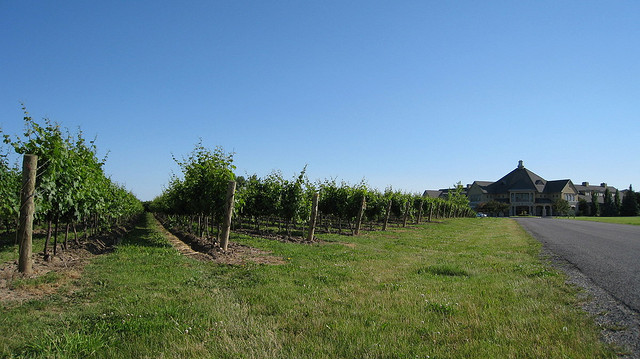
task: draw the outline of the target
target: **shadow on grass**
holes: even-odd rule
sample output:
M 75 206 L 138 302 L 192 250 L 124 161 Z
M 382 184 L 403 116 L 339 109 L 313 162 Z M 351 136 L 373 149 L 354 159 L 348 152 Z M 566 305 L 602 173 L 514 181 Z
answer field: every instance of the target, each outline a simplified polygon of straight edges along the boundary
M 122 242 L 123 245 L 133 245 L 137 246 L 161 248 L 171 247 L 162 234 L 155 230 L 155 220 L 150 213 L 146 213 L 141 216 L 139 221 L 133 229 L 127 233 Z
M 5 233 L 7 232 L 0 234 L 0 251 L 2 251 L 15 245 L 17 245 L 15 232 L 11 233 Z

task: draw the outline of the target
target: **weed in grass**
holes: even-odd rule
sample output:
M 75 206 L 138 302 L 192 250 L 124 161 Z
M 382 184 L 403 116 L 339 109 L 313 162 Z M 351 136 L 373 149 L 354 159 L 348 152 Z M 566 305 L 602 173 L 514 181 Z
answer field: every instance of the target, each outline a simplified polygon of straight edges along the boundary
M 445 264 L 443 265 L 437 265 L 431 266 L 424 268 L 419 268 L 417 271 L 418 274 L 426 274 L 446 276 L 451 276 L 455 277 L 457 276 L 466 277 L 470 275 L 467 271 L 456 266 L 452 265 Z
M 514 270 L 517 272 L 521 273 L 530 278 L 541 277 L 557 276 L 558 274 L 557 272 L 542 264 L 536 263 L 531 264 L 519 264 L 515 265 Z
M 426 311 L 446 315 L 451 315 L 455 313 L 458 306 L 458 303 L 452 303 L 448 302 L 443 304 L 444 303 L 439 303 L 426 301 Z

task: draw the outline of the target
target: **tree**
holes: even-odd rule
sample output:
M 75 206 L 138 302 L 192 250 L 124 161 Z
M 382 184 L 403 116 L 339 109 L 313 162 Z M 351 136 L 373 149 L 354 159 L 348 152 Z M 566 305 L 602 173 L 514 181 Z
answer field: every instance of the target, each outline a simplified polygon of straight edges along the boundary
M 596 192 L 592 192 L 591 203 L 591 215 L 594 216 L 600 216 L 600 205 L 598 201 L 598 193 Z
M 579 198 L 578 201 L 578 215 L 581 216 L 590 216 L 591 214 L 591 207 L 589 203 L 583 198 Z
M 638 204 L 635 193 L 630 185 L 628 190 L 625 194 L 622 200 L 621 206 L 620 215 L 625 216 L 638 216 Z
M 614 216 L 616 216 L 620 215 L 621 204 L 621 200 L 620 193 L 618 189 L 617 188 L 615 193 L 614 200 Z
M 605 187 L 604 197 L 604 201 L 602 209 L 602 215 L 605 216 L 614 216 L 615 214 L 615 207 L 611 193 L 608 187 L 606 189 Z
M 570 210 L 570 207 L 569 202 L 563 199 L 557 199 L 553 204 L 553 208 L 554 212 L 558 215 L 567 216 Z
M 509 214 L 508 213 L 510 205 L 507 203 L 501 202 L 494 200 L 492 200 L 485 203 L 481 203 L 476 210 L 480 212 L 486 213 L 492 216 L 497 216 Z

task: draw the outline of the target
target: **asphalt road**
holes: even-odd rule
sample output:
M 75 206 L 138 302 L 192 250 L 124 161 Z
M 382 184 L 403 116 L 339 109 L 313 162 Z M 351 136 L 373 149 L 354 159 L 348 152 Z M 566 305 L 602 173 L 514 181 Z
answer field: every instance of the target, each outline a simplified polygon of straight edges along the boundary
M 517 220 L 525 229 L 546 246 L 549 250 L 572 264 L 586 276 L 617 299 L 636 312 L 640 312 L 640 226 L 623 225 L 573 220 L 542 218 L 518 218 Z

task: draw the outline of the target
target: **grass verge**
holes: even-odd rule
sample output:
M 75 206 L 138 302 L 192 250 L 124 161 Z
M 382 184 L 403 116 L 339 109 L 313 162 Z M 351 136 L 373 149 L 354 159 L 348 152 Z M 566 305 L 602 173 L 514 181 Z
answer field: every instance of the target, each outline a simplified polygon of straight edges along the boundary
M 640 216 L 633 217 L 572 217 L 571 219 L 586 221 L 602 222 L 607 223 L 621 224 L 636 225 L 640 225 Z
M 168 245 L 153 217 L 147 216 L 114 253 L 98 257 L 86 268 L 73 293 L 62 292 L 48 298 L 20 303 L 2 302 L 0 321 L 0 357 L 113 358 L 422 358 L 579 358 L 614 357 L 614 353 L 599 341 L 594 323 L 575 307 L 575 290 L 564 284 L 563 277 L 539 260 L 539 244 L 528 236 L 514 221 L 497 219 L 462 219 L 410 229 L 373 233 L 357 237 L 326 235 L 323 243 L 303 245 L 235 235 L 232 240 L 273 252 L 287 260 L 284 265 L 223 265 L 184 258 Z

